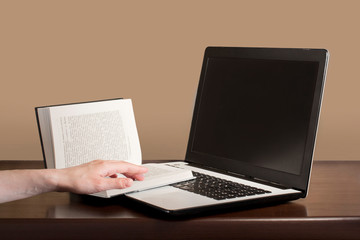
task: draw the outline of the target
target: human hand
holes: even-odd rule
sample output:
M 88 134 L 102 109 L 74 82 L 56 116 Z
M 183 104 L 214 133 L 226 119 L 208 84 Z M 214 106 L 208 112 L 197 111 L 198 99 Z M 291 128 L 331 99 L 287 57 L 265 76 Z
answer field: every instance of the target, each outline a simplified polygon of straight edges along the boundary
M 55 177 L 57 180 L 57 191 L 67 191 L 80 194 L 89 194 L 111 189 L 120 189 L 132 186 L 133 179 L 142 181 L 144 179 L 143 174 L 147 172 L 147 168 L 125 162 L 112 160 L 96 160 L 91 162 L 77 166 L 63 169 L 56 170 Z M 123 174 L 127 178 L 117 178 L 117 173 Z

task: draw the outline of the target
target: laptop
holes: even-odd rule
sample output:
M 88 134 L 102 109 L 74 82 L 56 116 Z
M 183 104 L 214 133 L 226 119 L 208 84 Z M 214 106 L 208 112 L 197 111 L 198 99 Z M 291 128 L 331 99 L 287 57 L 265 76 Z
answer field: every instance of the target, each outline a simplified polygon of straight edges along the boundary
M 196 179 L 172 185 L 129 194 L 128 197 L 168 214 L 175 215 L 195 214 L 207 211 L 237 206 L 245 207 L 293 200 L 306 197 L 308 190 L 319 116 L 329 54 L 325 49 L 254 48 L 229 47 L 209 47 L 205 50 L 185 160 L 166 164 L 180 168 L 191 169 Z

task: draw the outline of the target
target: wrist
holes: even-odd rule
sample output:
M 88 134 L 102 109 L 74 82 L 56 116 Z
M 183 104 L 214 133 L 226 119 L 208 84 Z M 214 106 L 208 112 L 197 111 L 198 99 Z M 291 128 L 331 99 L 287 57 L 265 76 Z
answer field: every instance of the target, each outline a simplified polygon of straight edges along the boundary
M 47 192 L 52 191 L 59 191 L 61 190 L 59 184 L 60 174 L 60 170 L 58 169 L 45 169 L 47 170 L 43 170 L 43 174 L 45 185 L 48 189 L 46 189 Z

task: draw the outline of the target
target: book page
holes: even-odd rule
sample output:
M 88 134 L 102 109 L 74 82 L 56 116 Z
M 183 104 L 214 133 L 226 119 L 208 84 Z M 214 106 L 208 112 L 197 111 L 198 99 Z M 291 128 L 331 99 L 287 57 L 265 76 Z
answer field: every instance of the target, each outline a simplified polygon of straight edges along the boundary
M 178 168 L 170 167 L 158 164 L 146 164 L 142 165 L 145 166 L 148 170 L 149 171 L 144 174 L 145 180 L 152 179 L 160 176 L 165 175 L 171 174 L 176 171 L 179 171 Z
M 124 100 L 116 100 L 67 105 L 54 107 L 50 108 L 50 114 L 53 133 L 53 137 L 55 161 L 55 168 L 61 168 L 70 167 L 98 159 L 109 160 L 122 160 L 136 164 L 141 164 L 141 152 L 131 100 L 129 99 Z

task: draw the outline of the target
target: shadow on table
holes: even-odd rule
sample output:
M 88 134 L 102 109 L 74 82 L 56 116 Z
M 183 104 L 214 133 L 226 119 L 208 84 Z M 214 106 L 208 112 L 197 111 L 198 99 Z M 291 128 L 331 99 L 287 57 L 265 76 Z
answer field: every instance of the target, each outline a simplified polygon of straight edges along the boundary
M 49 209 L 47 214 L 49 218 L 145 218 L 171 220 L 181 220 L 206 217 L 209 218 L 224 218 L 228 219 L 251 218 L 290 218 L 307 217 L 307 211 L 304 205 L 294 202 L 288 202 L 273 204 L 262 204 L 254 206 L 246 206 L 241 207 L 233 206 L 229 208 L 217 210 L 209 210 L 202 213 L 180 216 L 172 216 L 123 196 L 115 197 L 108 199 L 84 195 L 71 194 L 69 204 L 55 206 Z

